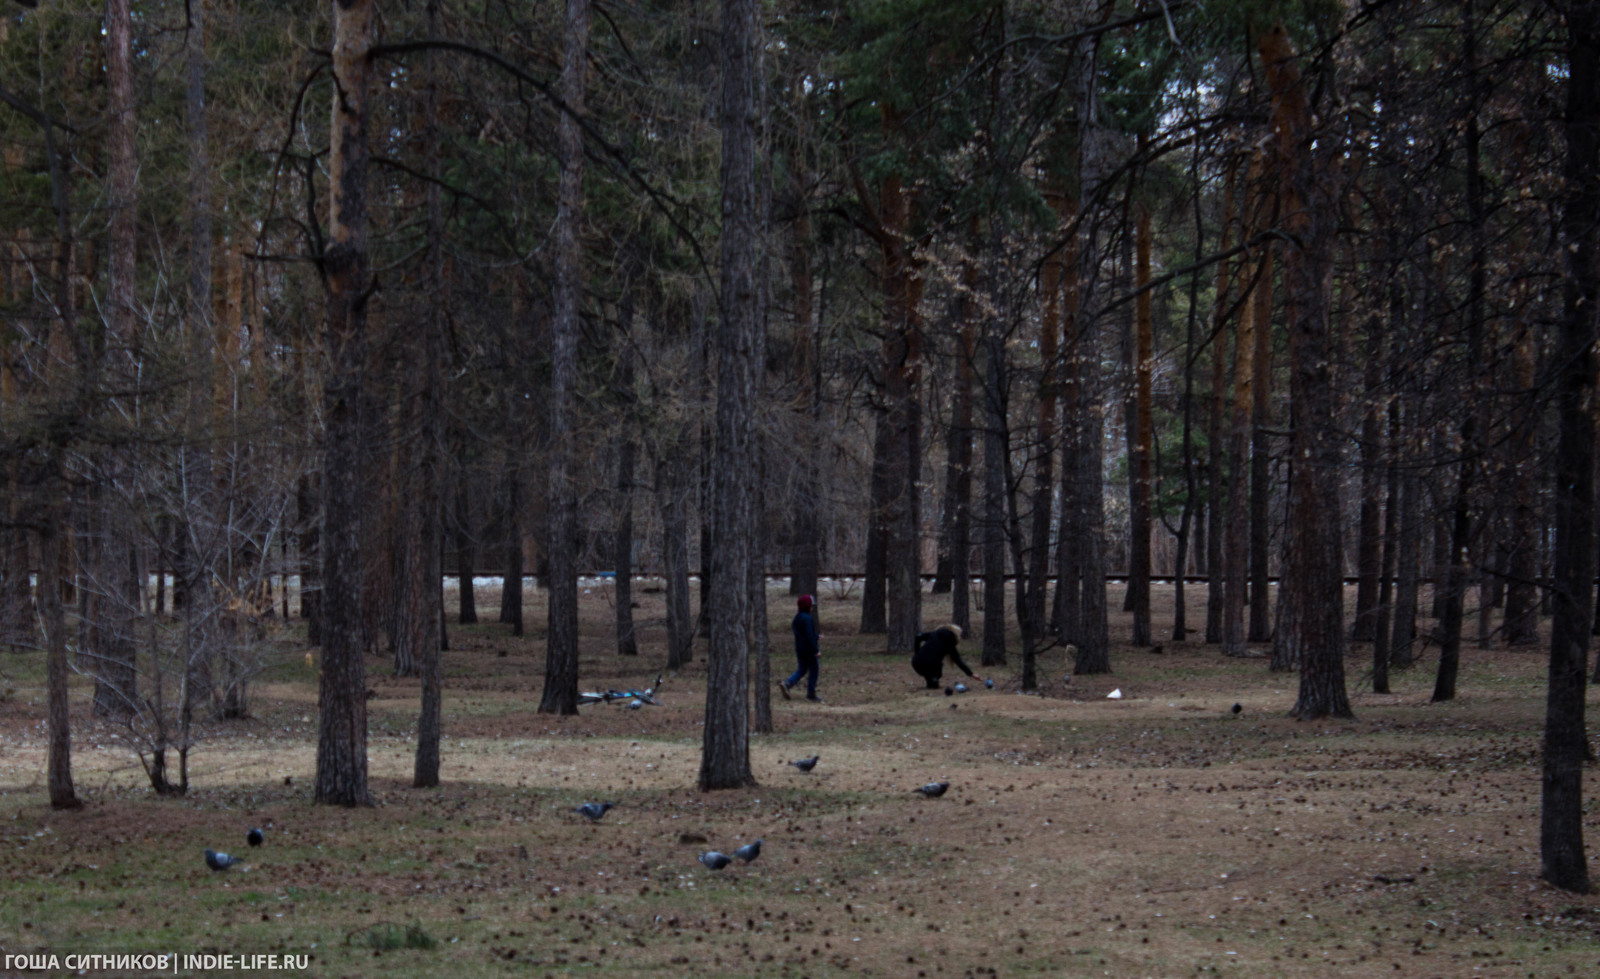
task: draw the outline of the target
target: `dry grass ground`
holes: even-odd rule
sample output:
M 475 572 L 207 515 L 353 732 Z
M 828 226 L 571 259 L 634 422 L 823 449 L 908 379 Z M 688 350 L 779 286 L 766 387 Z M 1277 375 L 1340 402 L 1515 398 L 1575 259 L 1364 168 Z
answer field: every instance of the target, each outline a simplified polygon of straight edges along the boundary
M 1166 643 L 1161 654 L 1117 646 L 1111 676 L 1071 679 L 1059 649 L 1044 656 L 1045 696 L 1020 696 L 1001 666 L 999 689 L 951 697 L 924 691 L 903 660 L 880 655 L 881 638 L 854 635 L 855 608 L 824 595 L 823 705 L 774 699 L 777 732 L 751 741 L 758 789 L 696 793 L 705 656 L 664 684 L 661 707 L 589 706 L 575 719 L 535 715 L 542 670 L 542 605 L 535 595 L 526 640 L 495 624 L 453 629 L 447 661 L 445 787 L 427 792 L 408 788 L 418 688 L 369 659 L 373 810 L 313 807 L 316 674 L 289 632 L 273 647 L 247 720 L 213 728 L 193 761 L 195 788 L 182 800 L 152 798 L 130 753 L 88 716 L 88 686 L 75 690 L 75 770 L 86 811 L 56 814 L 44 803 L 42 673 L 33 656 L 0 656 L 14 692 L 0 704 L 0 945 L 6 953 L 142 950 L 310 954 L 310 975 L 944 976 L 1539 977 L 1600 975 L 1600 901 L 1553 891 L 1537 880 L 1543 651 L 1468 650 L 1457 701 L 1431 706 L 1432 662 L 1395 677 L 1395 695 L 1372 695 L 1355 649 L 1350 674 L 1356 721 L 1299 723 L 1284 718 L 1297 678 L 1268 672 L 1263 660 L 1224 660 L 1201 643 Z M 647 625 L 637 662 L 612 653 L 608 593 L 596 588 L 584 597 L 584 688 L 646 686 L 662 663 L 663 629 Z M 200 857 L 206 845 L 242 852 L 246 827 L 268 830 L 245 871 L 210 873 Z M 707 847 L 726 850 L 764 837 L 762 858 L 713 874 L 695 860 Z M 787 595 L 772 591 L 774 675 L 788 672 Z M 435 948 L 376 948 L 374 927 L 415 925 Z M 620 803 L 596 826 L 569 812 L 587 799 Z M 944 798 L 927 801 L 910 789 L 935 778 L 952 782 Z M 660 623 L 660 595 L 645 593 L 638 617 Z M 809 776 L 784 763 L 814 753 L 822 760 Z M 939 622 L 947 606 L 934 598 L 926 619 Z M 1589 847 L 1600 843 L 1590 802 Z

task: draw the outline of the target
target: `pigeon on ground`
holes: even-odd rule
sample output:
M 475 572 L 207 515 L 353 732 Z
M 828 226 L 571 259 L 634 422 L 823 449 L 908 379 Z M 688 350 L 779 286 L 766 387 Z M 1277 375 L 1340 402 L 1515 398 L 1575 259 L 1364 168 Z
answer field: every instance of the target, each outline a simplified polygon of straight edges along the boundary
M 734 856 L 742 860 L 747 864 L 759 857 L 763 840 L 759 838 L 758 839 L 735 850 Z
M 243 862 L 240 858 L 234 857 L 222 852 L 215 851 L 208 848 L 205 852 L 205 859 L 208 867 L 215 871 L 225 871 L 238 864 Z
M 986 689 L 993 689 L 995 685 L 993 678 L 988 678 L 984 680 Z
M 949 786 L 949 782 L 931 782 L 913 790 L 929 798 L 933 798 L 941 796 L 945 793 Z
M 809 773 L 817 765 L 820 755 L 814 755 L 809 758 L 792 761 L 789 764 L 797 768 L 802 772 Z
M 699 861 L 708 868 L 712 870 L 721 870 L 732 862 L 732 858 L 718 851 L 709 851 L 700 855 Z
M 950 685 L 946 685 L 944 692 L 945 696 L 949 697 L 954 695 L 955 691 L 954 686 Z
M 627 704 L 628 709 L 635 710 L 641 709 L 644 703 L 641 699 L 635 698 Z
M 614 807 L 614 803 L 606 802 L 598 803 L 590 802 L 577 807 L 573 811 L 584 816 L 592 822 L 597 822 L 602 819 L 608 810 Z
M 1231 709 L 1231 714 L 1237 715 L 1242 712 L 1242 705 L 1239 703 L 1235 703 Z
M 967 686 L 963 683 L 957 683 L 954 688 L 956 693 L 964 693 L 968 691 Z
M 250 828 L 247 833 L 246 840 L 249 846 L 254 847 L 260 846 L 264 841 L 264 832 L 259 828 Z

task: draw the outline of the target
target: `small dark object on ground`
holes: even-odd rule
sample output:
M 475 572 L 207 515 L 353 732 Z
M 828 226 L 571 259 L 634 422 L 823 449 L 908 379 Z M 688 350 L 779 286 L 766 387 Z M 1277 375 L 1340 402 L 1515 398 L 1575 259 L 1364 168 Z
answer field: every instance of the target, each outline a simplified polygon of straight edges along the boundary
M 259 828 L 250 828 L 247 833 L 246 840 L 249 846 L 254 847 L 260 846 L 264 841 L 264 832 Z
M 930 798 L 935 798 L 943 795 L 949 787 L 950 782 L 931 782 L 913 790 Z
M 758 858 L 760 854 L 763 840 L 759 838 L 758 839 L 735 850 L 734 856 L 742 860 L 747 864 Z
M 1231 714 L 1237 715 L 1241 713 L 1243 708 L 1241 704 L 1236 702 L 1231 708 Z
M 732 862 L 732 858 L 717 851 L 709 851 L 700 855 L 699 859 L 702 864 L 712 870 L 720 870 Z
M 584 816 L 592 822 L 597 822 L 602 819 L 609 809 L 615 807 L 614 803 L 609 802 L 597 803 L 590 802 L 577 807 L 573 811 Z
M 809 758 L 789 762 L 789 764 L 803 772 L 808 773 L 815 767 L 819 760 L 820 755 L 814 755 Z
M 208 867 L 215 871 L 225 871 L 242 862 L 239 858 L 207 848 L 205 852 L 205 860 Z

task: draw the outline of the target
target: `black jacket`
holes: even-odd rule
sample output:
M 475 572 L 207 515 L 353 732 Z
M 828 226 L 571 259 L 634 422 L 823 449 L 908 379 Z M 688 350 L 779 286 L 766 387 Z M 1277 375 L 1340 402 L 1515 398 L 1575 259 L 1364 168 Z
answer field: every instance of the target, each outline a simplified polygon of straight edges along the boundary
M 942 628 L 918 635 L 912 662 L 913 669 L 920 675 L 927 677 L 937 677 L 942 675 L 944 661 L 948 659 L 968 676 L 973 676 L 973 672 L 962 660 L 957 649 L 958 637 L 949 628 Z

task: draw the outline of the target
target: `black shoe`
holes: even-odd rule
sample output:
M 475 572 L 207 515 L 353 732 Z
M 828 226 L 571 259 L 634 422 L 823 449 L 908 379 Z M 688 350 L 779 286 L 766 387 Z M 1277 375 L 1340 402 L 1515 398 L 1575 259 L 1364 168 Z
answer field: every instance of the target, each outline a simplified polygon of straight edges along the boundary
M 791 699 L 788 686 L 785 681 L 779 680 L 777 685 L 781 694 L 786 701 Z
M 823 702 L 822 698 L 814 694 L 808 694 L 806 698 L 809 701 L 819 703 Z

